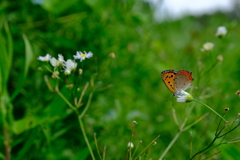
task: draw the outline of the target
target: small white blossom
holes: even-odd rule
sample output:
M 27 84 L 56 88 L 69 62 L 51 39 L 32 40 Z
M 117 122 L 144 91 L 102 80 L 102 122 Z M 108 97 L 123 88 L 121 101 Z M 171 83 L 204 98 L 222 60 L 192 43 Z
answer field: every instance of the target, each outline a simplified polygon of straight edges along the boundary
M 206 51 L 210 51 L 214 48 L 214 44 L 210 42 L 205 42 L 207 43 L 204 43 L 202 48 L 201 49 L 202 52 Z
M 60 61 L 53 57 L 51 59 L 50 57 L 50 62 L 53 67 L 57 67 L 62 63 Z
M 76 69 L 77 65 L 77 63 L 76 62 L 71 60 L 72 59 L 68 59 L 64 64 L 64 70 L 65 68 L 64 72 L 67 76 L 68 75 L 72 72 L 71 71 Z
M 129 148 L 133 148 L 134 146 L 132 142 L 129 142 L 128 145 Z
M 41 61 L 46 61 L 46 62 L 50 60 L 51 56 L 48 54 L 45 55 L 47 56 L 39 56 L 37 59 Z
M 215 35 L 218 37 L 224 37 L 227 33 L 227 28 L 224 26 L 219 26 L 217 29 L 217 31 Z
M 85 61 L 85 58 L 90 58 L 94 55 L 93 54 L 92 52 L 88 52 L 88 53 L 84 51 L 84 53 L 83 53 L 79 51 L 77 51 L 77 54 L 73 56 L 75 60 L 76 59 L 80 59 L 81 63 L 84 59 Z
M 64 62 L 64 57 L 60 54 L 58 54 L 58 61 L 61 61 L 59 62 L 64 63 L 65 61 Z
M 193 99 L 192 95 L 182 90 L 179 91 L 179 92 L 174 95 L 177 96 L 177 102 L 185 103 L 186 102 L 191 102 Z

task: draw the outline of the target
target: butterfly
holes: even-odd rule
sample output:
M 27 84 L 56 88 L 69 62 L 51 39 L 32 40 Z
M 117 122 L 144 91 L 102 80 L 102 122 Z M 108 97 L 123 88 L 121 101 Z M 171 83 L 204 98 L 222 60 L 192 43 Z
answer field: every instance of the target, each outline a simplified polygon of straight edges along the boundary
M 161 72 L 161 76 L 163 81 L 167 87 L 174 95 L 174 96 L 176 95 L 183 90 L 183 91 L 191 87 L 191 83 L 194 79 L 191 76 L 192 74 L 193 73 L 183 69 L 178 71 L 171 69 L 167 70 L 165 70 Z

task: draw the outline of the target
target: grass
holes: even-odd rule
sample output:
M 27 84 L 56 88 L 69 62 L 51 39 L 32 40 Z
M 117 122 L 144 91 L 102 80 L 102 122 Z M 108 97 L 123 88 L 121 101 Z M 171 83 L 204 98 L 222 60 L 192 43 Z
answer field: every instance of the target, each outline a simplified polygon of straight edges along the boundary
M 21 14 L 22 19 L 12 19 L 9 23 L 9 31 L 1 27 L 1 38 L 2 44 L 9 44 L 11 53 L 11 42 L 6 40 L 11 32 L 13 54 L 8 63 L 12 63 L 11 72 L 6 69 L 1 62 L 1 74 L 9 71 L 9 78 L 7 82 L 1 79 L 1 88 L 7 88 L 9 98 L 14 95 L 14 100 L 8 99 L 7 105 L 3 103 L 3 93 L 1 89 L 1 107 L 6 106 L 7 111 L 6 115 L 1 112 L 1 125 L 10 136 L 7 145 L 2 143 L 0 157 L 4 159 L 6 146 L 10 147 L 12 159 L 92 159 L 88 148 L 90 147 L 97 160 L 99 155 L 104 159 L 126 159 L 128 149 L 127 145 L 132 137 L 132 143 L 138 147 L 137 151 L 132 150 L 131 155 L 137 156 L 159 135 L 155 145 L 148 148 L 145 157 L 155 159 L 186 159 L 205 148 L 211 143 L 214 138 L 220 118 L 210 110 L 197 103 L 184 103 L 177 103 L 172 94 L 165 86 L 160 77 L 161 71 L 168 69 L 186 69 L 192 72 L 193 81 L 192 86 L 188 91 L 196 99 L 209 106 L 221 115 L 226 107 L 230 109 L 224 117 L 228 121 L 234 121 L 239 112 L 238 108 L 239 96 L 235 94 L 239 87 L 239 68 L 240 60 L 238 44 L 240 30 L 238 26 L 239 20 L 234 17 L 234 13 L 225 14 L 219 13 L 197 17 L 188 17 L 175 21 L 168 21 L 158 24 L 151 17 L 152 10 L 143 2 L 136 5 L 131 0 L 123 4 L 116 2 L 103 3 L 96 5 L 78 1 L 80 8 L 73 4 L 69 10 L 60 10 L 53 12 L 55 7 L 46 9 L 39 6 L 28 3 L 20 8 L 18 12 L 11 10 L 4 10 L 3 15 L 7 16 Z M 67 82 L 65 77 L 59 81 L 51 79 L 51 73 L 43 69 L 43 63 L 37 61 L 37 57 L 49 53 L 55 57 L 60 54 L 69 59 L 79 51 L 92 51 L 94 55 L 91 59 L 87 59 L 84 64 L 78 63 L 83 72 L 78 80 L 74 79 L 78 72 L 69 76 Z M 240 132 L 238 127 L 223 139 L 229 143 L 204 153 L 205 158 L 213 155 L 220 159 L 237 159 L 240 155 L 237 143 L 231 143 Z M 79 113 L 84 113 L 81 118 L 89 144 L 87 145 L 78 121 L 78 117 L 55 90 L 54 86 L 57 84 L 62 95 L 72 104 L 77 104 L 74 97 L 80 97 L 86 83 L 92 86 L 97 86 L 92 97 L 90 106 L 86 112 L 88 98 L 91 93 L 90 89 L 86 91 L 77 109 Z M 217 26 L 227 26 L 228 32 L 227 36 L 221 39 L 215 36 Z M 201 52 L 202 45 L 207 42 L 215 43 L 211 52 Z M 133 120 L 138 123 L 132 132 L 132 125 Z M 27 62 L 27 68 L 21 65 L 27 60 L 31 60 L 31 63 Z M 20 90 L 18 80 L 25 85 Z M 224 58 L 221 62 L 216 58 L 220 55 Z M 44 79 L 44 75 L 48 76 L 48 86 Z M 74 91 L 66 88 L 74 84 Z M 26 59 L 25 52 L 33 56 Z M 115 54 L 115 58 L 110 57 L 111 52 Z M 35 13 L 29 14 L 32 7 Z M 2 139 L 6 139 L 6 135 L 1 135 Z M 52 93 L 47 87 L 52 86 Z M 98 149 L 94 143 L 97 139 Z M 68 16 L 73 17 L 67 22 Z M 24 80 L 24 73 L 28 73 Z M 15 6 L 11 2 L 9 6 Z M 216 140 L 215 145 L 220 144 Z M 138 146 L 139 141 L 143 142 Z M 29 51 L 24 51 L 25 47 Z

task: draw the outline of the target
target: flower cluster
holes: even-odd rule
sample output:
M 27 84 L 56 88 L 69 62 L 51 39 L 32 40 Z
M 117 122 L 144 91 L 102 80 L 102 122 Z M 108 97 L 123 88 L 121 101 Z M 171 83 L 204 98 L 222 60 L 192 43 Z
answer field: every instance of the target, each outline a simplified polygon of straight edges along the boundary
M 47 56 L 40 56 L 39 55 L 38 60 L 47 62 L 50 61 L 50 64 L 54 67 L 54 71 L 53 75 L 56 75 L 53 77 L 58 77 L 59 72 L 58 72 L 57 68 L 62 67 L 64 70 L 64 74 L 67 75 L 71 74 L 71 72 L 76 70 L 77 66 L 77 62 L 76 64 L 75 60 L 79 59 L 80 61 L 81 62 L 87 58 L 91 58 L 93 55 L 93 53 L 91 52 L 83 52 L 77 51 L 76 55 L 73 55 L 74 59 L 74 60 L 69 59 L 65 60 L 64 61 L 64 57 L 60 54 L 58 54 L 58 59 L 55 58 L 48 54 L 45 55 Z

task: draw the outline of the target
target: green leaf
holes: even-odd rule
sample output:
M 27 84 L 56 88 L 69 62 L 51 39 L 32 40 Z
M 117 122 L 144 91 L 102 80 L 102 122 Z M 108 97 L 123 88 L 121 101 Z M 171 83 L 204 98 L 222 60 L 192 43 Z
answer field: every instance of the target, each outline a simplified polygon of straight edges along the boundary
M 1 30 L 0 35 L 0 83 L 0 94 L 2 94 L 6 88 L 10 72 L 12 61 L 13 52 L 12 37 L 7 23 L 4 24 L 5 33 L 7 37 L 7 40 L 5 39 L 3 34 Z
M 11 97 L 11 100 L 13 100 L 20 92 L 24 85 L 25 81 L 27 77 L 28 69 L 29 71 L 30 64 L 33 58 L 33 53 L 32 48 L 28 39 L 25 34 L 24 36 L 23 34 L 23 38 L 25 45 L 25 62 L 23 74 L 19 80 L 18 85 Z
M 33 59 L 33 52 L 29 41 L 25 34 L 23 34 L 23 38 L 25 45 L 25 63 L 24 74 L 25 78 L 26 78 L 29 68 L 30 64 Z
M 26 117 L 22 119 L 17 120 L 13 123 L 12 127 L 12 131 L 16 134 L 19 134 L 23 132 L 32 128 L 36 127 L 36 126 L 46 122 L 53 122 L 58 119 L 59 119 L 59 116 L 51 117 L 46 117 L 40 118 L 36 117 L 32 116 L 34 117 Z

